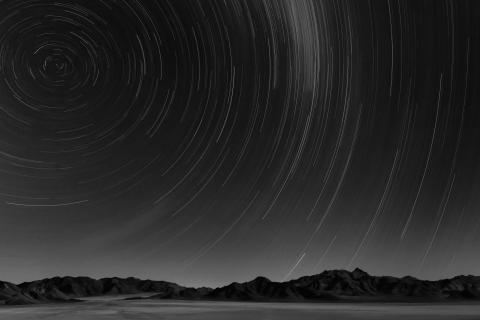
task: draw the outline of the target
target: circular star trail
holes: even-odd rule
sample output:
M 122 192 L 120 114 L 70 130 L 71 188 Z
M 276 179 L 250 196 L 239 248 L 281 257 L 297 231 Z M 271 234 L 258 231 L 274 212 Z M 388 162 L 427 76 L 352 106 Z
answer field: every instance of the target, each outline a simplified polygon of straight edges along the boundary
M 479 5 L 474 1 L 397 1 L 245 0 L 219 1 L 77 0 L 48 2 L 37 0 L 5 0 L 0 2 L 0 271 L 15 280 L 63 273 L 93 275 L 133 275 L 173 280 L 187 284 L 217 284 L 235 280 L 245 280 L 260 274 L 280 280 L 333 268 L 362 267 L 373 273 L 435 277 L 478 270 L 480 260 L 475 252 L 480 240 L 479 203 L 475 196 L 480 187 L 477 166 L 480 157 L 478 95 Z

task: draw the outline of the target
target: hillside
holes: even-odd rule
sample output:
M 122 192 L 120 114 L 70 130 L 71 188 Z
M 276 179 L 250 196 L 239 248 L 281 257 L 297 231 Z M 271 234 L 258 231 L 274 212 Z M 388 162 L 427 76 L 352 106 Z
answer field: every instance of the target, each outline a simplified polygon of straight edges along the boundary
M 480 277 L 470 276 L 459 276 L 449 279 L 434 281 L 421 280 L 411 277 L 372 276 L 358 268 L 353 271 L 337 270 L 325 271 L 316 275 L 302 277 L 298 279 L 285 282 L 275 282 L 263 277 L 258 277 L 252 281 L 241 283 L 234 283 L 214 289 L 206 288 L 188 288 L 169 282 L 162 281 L 142 280 L 135 278 L 105 278 L 97 280 L 86 277 L 58 277 L 23 283 L 18 285 L 0 281 L 0 304 L 27 304 L 61 302 L 73 302 L 80 298 L 98 296 L 147 293 L 152 295 L 147 299 L 208 300 L 237 301 L 283 301 L 287 302 L 300 301 L 381 301 L 414 302 L 429 301 L 433 302 L 475 300 L 480 300 Z

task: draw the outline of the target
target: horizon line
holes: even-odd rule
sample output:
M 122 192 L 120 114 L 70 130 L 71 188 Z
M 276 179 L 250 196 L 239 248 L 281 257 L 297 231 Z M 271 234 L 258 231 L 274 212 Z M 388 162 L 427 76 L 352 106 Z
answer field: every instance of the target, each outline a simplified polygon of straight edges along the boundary
M 209 288 L 220 288 L 220 287 L 235 283 L 244 283 L 253 281 L 258 278 L 264 278 L 272 282 L 279 283 L 285 283 L 303 278 L 304 277 L 312 277 L 327 272 L 338 271 L 336 272 L 342 271 L 352 273 L 358 270 L 365 273 L 371 277 L 391 277 L 400 279 L 405 278 L 413 278 L 422 281 L 439 281 L 456 278 L 457 277 L 477 277 L 477 275 L 471 274 L 458 274 L 448 277 L 442 277 L 434 279 L 419 278 L 408 274 L 404 275 L 397 275 L 397 276 L 385 274 L 381 275 L 372 274 L 359 267 L 356 267 L 350 270 L 342 268 L 334 269 L 326 269 L 318 273 L 301 275 L 297 277 L 286 280 L 273 280 L 268 277 L 262 275 L 252 276 L 251 280 L 239 281 L 230 281 L 223 285 L 219 285 L 212 287 L 203 285 L 199 286 L 190 286 L 168 280 L 160 280 L 152 278 L 144 278 L 137 276 L 106 276 L 98 277 L 86 275 L 65 275 L 47 276 L 42 278 L 29 281 L 13 282 L 6 280 L 0 279 L 0 282 L 7 282 L 16 285 L 27 283 L 29 283 L 57 278 L 88 278 L 93 280 L 112 279 L 135 279 L 143 281 L 151 281 L 166 282 L 178 285 L 183 287 L 196 288 L 208 287 Z

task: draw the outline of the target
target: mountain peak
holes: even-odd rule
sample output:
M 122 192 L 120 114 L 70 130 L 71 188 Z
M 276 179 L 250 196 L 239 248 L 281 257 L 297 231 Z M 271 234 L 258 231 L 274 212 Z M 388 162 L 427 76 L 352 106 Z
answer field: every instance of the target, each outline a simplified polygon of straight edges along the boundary
M 329 301 L 333 300 L 352 301 L 409 301 L 413 302 L 426 301 L 460 301 L 465 300 L 480 301 L 480 277 L 468 276 L 458 276 L 454 278 L 435 281 L 425 281 L 410 277 L 371 276 L 359 268 L 352 271 L 340 270 L 330 270 L 317 275 L 302 277 L 298 279 L 284 282 L 273 282 L 265 277 L 260 276 L 249 282 L 239 283 L 235 282 L 229 285 L 215 289 L 205 288 L 190 288 L 164 281 L 142 280 L 132 277 L 124 279 L 116 277 L 111 278 L 93 279 L 86 277 L 58 277 L 28 282 L 16 285 L 0 281 L 0 304 L 26 304 L 71 301 L 72 299 L 113 294 L 126 294 L 157 293 L 149 299 L 213 300 L 236 301 Z
M 252 282 L 259 283 L 265 283 L 272 282 L 271 280 L 267 278 L 262 276 L 259 276 L 255 278 Z
M 361 269 L 359 268 L 355 268 L 352 272 L 352 274 L 355 278 L 369 276 L 369 274 Z

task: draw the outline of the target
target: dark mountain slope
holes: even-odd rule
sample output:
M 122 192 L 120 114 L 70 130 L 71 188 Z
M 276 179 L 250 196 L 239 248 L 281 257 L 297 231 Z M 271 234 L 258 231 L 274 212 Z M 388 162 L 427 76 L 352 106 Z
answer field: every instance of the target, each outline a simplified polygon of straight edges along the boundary
M 318 275 L 308 276 L 286 282 L 273 282 L 263 277 L 259 277 L 250 282 L 240 283 L 235 283 L 209 291 L 201 291 L 193 289 L 180 290 L 176 295 L 157 295 L 151 298 L 172 299 L 234 300 L 241 301 L 330 301 L 334 300 L 343 301 L 407 301 L 416 302 L 425 301 L 480 300 L 480 277 L 466 276 L 461 276 L 450 279 L 435 281 L 425 281 L 410 277 L 399 278 L 384 276 L 380 277 L 372 276 L 357 268 L 352 272 L 341 270 L 326 271 Z
M 432 301 L 438 302 L 451 301 L 480 300 L 480 277 L 468 276 L 460 276 L 449 279 L 434 281 L 421 280 L 411 277 L 400 278 L 385 276 L 372 276 L 358 268 L 353 271 L 337 270 L 325 271 L 316 275 L 302 277 L 298 279 L 285 282 L 275 282 L 263 277 L 259 277 L 251 281 L 243 283 L 234 283 L 214 289 L 206 288 L 191 288 L 183 287 L 173 283 L 161 281 L 142 280 L 135 278 L 105 278 L 97 280 L 86 277 L 58 277 L 23 283 L 18 285 L 0 281 L 0 304 L 26 304 L 56 302 L 70 302 L 76 299 L 94 296 L 129 294 L 152 293 L 150 299 L 209 300 L 252 301 L 399 301 L 411 302 Z

